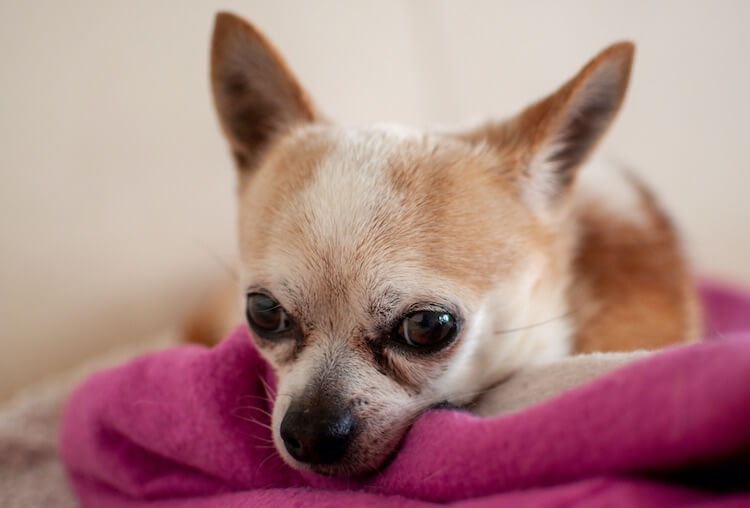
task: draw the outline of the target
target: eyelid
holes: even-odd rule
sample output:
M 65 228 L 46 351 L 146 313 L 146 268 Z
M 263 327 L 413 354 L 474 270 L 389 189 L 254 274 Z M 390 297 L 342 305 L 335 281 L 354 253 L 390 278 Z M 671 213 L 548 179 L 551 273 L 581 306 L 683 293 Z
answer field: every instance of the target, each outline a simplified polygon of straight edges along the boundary
M 247 292 L 245 296 L 246 300 L 255 295 L 262 296 L 272 301 L 275 305 L 266 309 L 263 309 L 264 312 L 274 310 L 280 308 L 286 312 L 286 311 L 276 298 L 265 292 L 257 291 L 253 291 L 251 292 Z
M 419 312 L 442 312 L 450 314 L 454 320 L 458 331 L 463 328 L 464 318 L 458 308 L 448 303 L 422 302 L 417 302 L 406 307 L 400 312 L 376 327 L 376 335 L 383 336 L 389 335 L 396 331 L 402 332 L 400 330 L 405 320 L 412 315 Z
M 286 313 L 286 310 L 277 302 L 276 301 L 276 305 L 266 309 L 263 309 L 263 312 L 266 312 L 278 309 L 280 309 Z
M 253 294 L 260 294 L 265 296 L 273 300 L 280 307 L 291 317 L 294 313 L 294 305 L 287 305 L 282 303 L 280 298 L 277 298 L 274 293 L 267 289 L 263 286 L 257 285 L 252 285 L 245 288 L 245 298 L 246 298 Z M 283 297 L 283 291 L 282 294 Z
M 414 314 L 420 312 L 442 312 L 450 314 L 458 323 L 463 321 L 461 313 L 455 306 L 447 303 L 424 302 L 420 302 L 408 306 L 403 311 L 396 315 L 395 315 L 391 324 L 391 328 L 399 325 L 401 321 Z
M 453 317 L 454 323 L 454 333 L 451 339 L 435 345 L 419 346 L 406 343 L 404 339 L 394 339 L 392 334 L 398 331 L 406 321 L 405 316 L 394 326 L 391 327 L 389 332 L 385 332 L 389 335 L 386 344 L 386 350 L 394 350 L 399 352 L 399 354 L 406 355 L 415 358 L 423 358 L 443 350 L 450 347 L 458 341 L 463 329 L 463 319 L 458 315 L 452 313 L 444 308 L 440 308 L 443 312 L 448 313 Z

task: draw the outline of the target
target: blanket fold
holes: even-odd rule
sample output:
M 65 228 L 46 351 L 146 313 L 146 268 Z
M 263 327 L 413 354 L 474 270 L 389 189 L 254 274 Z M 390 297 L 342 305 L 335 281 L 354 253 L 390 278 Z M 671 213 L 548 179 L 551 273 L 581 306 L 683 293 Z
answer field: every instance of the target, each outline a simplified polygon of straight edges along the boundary
M 69 477 L 84 506 L 224 506 L 376 504 L 380 506 L 424 506 L 433 503 L 455 503 L 462 506 L 535 506 L 632 504 L 662 506 L 698 503 L 750 503 L 750 491 L 734 490 L 716 498 L 712 492 L 664 481 L 665 477 L 729 464 L 746 472 L 750 466 L 750 331 L 733 330 L 721 339 L 666 350 L 637 361 L 546 402 L 516 413 L 484 419 L 463 412 L 442 410 L 424 414 L 407 434 L 397 455 L 382 471 L 365 479 L 335 479 L 300 473 L 286 466 L 271 447 L 268 413 L 273 405 L 265 385 L 273 386 L 272 374 L 251 343 L 245 327 L 240 327 L 213 350 L 190 345 L 141 357 L 123 366 L 95 374 L 76 390 L 65 408 L 61 432 L 61 454 Z

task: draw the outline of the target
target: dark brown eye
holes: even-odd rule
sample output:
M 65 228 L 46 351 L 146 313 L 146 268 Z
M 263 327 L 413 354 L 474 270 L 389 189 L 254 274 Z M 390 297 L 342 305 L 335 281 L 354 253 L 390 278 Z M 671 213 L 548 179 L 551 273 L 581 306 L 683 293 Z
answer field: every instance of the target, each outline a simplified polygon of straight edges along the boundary
M 419 311 L 408 315 L 399 325 L 398 334 L 407 344 L 414 347 L 437 348 L 448 343 L 455 337 L 457 330 L 457 326 L 455 318 L 450 314 L 444 311 Z
M 286 312 L 276 300 L 262 293 L 252 293 L 247 296 L 246 313 L 248 322 L 255 332 L 264 336 L 281 333 L 290 329 L 292 323 Z

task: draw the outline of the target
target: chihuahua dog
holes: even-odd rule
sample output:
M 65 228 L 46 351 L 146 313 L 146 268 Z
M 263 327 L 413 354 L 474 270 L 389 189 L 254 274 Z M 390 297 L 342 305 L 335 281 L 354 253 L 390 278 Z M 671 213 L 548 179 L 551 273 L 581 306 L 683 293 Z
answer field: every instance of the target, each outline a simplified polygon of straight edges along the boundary
M 270 421 L 276 450 L 292 467 L 330 475 L 359 475 L 379 468 L 394 451 L 410 423 L 425 410 L 440 404 L 469 406 L 521 368 L 581 352 L 650 349 L 695 338 L 701 329 L 695 291 L 675 230 L 649 190 L 631 175 L 625 182 L 637 198 L 627 213 L 577 185 L 577 175 L 624 102 L 635 46 L 625 41 L 607 47 L 561 88 L 507 120 L 488 123 L 465 131 L 423 131 L 390 124 L 345 129 L 321 115 L 273 46 L 253 26 L 232 14 L 218 14 L 211 48 L 211 80 L 216 109 L 238 170 L 239 275 L 246 318 L 257 348 L 275 370 L 278 394 Z

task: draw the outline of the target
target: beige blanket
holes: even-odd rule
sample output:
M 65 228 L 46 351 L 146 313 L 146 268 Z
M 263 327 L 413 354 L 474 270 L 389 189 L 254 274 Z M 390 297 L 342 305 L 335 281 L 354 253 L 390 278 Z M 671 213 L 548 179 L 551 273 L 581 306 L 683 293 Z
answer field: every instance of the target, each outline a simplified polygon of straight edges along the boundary
M 9 402 L 0 408 L 0 507 L 5 508 L 64 508 L 78 506 L 68 485 L 60 462 L 57 456 L 58 423 L 61 411 L 67 396 L 77 383 L 94 371 L 119 363 L 144 352 L 167 347 L 176 343 L 177 332 L 169 331 L 151 340 L 124 350 L 117 350 L 88 362 L 74 370 L 21 391 Z

